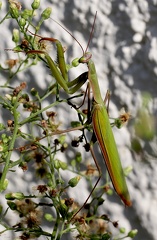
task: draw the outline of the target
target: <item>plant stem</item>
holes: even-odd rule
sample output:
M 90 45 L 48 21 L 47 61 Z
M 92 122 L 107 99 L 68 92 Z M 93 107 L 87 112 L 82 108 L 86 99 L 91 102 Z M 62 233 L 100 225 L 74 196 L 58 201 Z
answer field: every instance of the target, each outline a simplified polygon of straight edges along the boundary
M 12 137 L 9 147 L 9 149 L 13 149 L 15 144 L 16 139 L 19 127 L 18 122 L 18 116 L 19 118 L 17 111 L 18 103 L 18 99 L 16 99 L 16 101 L 14 105 L 14 107 L 12 111 L 13 111 L 14 121 L 14 128 Z M 2 175 L 0 179 L 0 192 L 4 190 L 4 182 L 6 178 L 7 173 L 10 165 L 10 160 L 12 152 L 13 151 L 8 151 L 8 154 L 6 158 L 5 165 L 2 172 Z

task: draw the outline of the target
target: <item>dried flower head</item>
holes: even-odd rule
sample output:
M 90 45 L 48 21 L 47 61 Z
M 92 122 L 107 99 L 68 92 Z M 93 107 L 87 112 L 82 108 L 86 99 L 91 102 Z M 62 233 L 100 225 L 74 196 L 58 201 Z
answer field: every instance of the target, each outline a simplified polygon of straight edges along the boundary
M 131 116 L 131 115 L 128 111 L 127 113 L 123 107 L 120 111 L 120 114 L 119 119 L 120 119 L 122 124 L 123 124 L 127 123 Z
M 23 221 L 25 225 L 26 224 L 27 227 L 30 228 L 37 226 L 41 223 L 42 212 L 41 209 L 36 209 L 38 208 L 34 209 L 33 211 L 30 211 L 24 219 Z
M 69 199 L 65 199 L 65 205 L 69 207 L 72 206 L 73 202 L 74 204 L 74 199 L 72 198 L 67 198 Z
M 24 50 L 28 50 L 29 46 L 29 42 L 25 39 L 23 39 L 20 45 L 20 47 Z
M 91 165 L 89 165 L 87 166 L 86 175 L 90 176 L 88 175 L 91 175 L 94 176 L 92 175 L 97 176 L 98 175 L 98 171 L 95 166 Z
M 14 121 L 12 120 L 7 120 L 7 123 L 8 127 L 14 127 Z
M 11 5 L 11 7 L 16 8 L 19 10 L 23 9 L 22 8 L 22 7 L 21 3 L 16 0 L 9 0 L 9 2 Z
M 46 40 L 42 40 L 41 36 L 40 39 L 37 35 L 35 39 L 35 40 L 38 46 L 38 50 L 45 52 L 49 54 L 52 50 L 52 45 L 50 41 Z
M 43 193 L 42 194 L 46 192 L 48 189 L 46 185 L 38 185 L 37 187 L 37 191 L 38 189 L 39 193 Z
M 21 86 L 18 86 L 14 89 L 13 94 L 13 96 L 17 96 L 19 92 L 26 88 L 27 84 L 26 86 L 26 82 L 23 82 L 19 85 Z
M 58 192 L 58 190 L 56 189 L 51 189 L 49 192 L 50 197 L 54 198 L 54 196 L 55 198 Z
M 17 59 L 7 59 L 9 60 L 5 60 L 7 61 L 5 62 L 8 66 L 11 70 L 14 66 L 16 66 L 19 60 Z
M 26 200 L 19 200 L 15 201 L 17 207 L 17 211 L 21 214 L 21 217 L 26 216 L 30 211 L 34 211 L 35 207 L 36 209 L 36 205 L 32 200 L 28 199 L 24 199 Z

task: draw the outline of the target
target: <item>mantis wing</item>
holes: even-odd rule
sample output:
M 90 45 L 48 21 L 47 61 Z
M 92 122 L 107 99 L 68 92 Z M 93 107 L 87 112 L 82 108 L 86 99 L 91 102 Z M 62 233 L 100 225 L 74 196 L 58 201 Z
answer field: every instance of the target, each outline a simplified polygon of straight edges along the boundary
M 115 190 L 122 200 L 126 206 L 131 206 L 131 202 L 130 197 L 125 178 L 123 170 L 119 156 L 117 148 L 113 134 L 108 117 L 108 116 L 105 105 L 99 104 L 95 102 L 93 107 L 92 120 L 94 132 L 96 136 L 98 142 L 104 158 L 105 163 L 111 179 L 113 185 L 115 189 Z

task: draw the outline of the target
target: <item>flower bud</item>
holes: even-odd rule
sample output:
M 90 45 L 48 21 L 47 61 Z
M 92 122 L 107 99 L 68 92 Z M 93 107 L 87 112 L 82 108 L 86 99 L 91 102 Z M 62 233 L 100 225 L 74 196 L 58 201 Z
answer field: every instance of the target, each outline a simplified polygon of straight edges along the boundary
M 126 231 L 127 230 L 123 227 L 122 226 L 119 230 L 121 234 L 122 232 L 124 234 Z
M 12 18 L 18 18 L 19 16 L 19 11 L 17 7 L 15 6 L 17 5 L 11 4 L 10 7 L 10 13 Z
M 39 8 L 40 4 L 40 0 L 34 0 L 32 4 L 31 5 L 32 9 L 34 10 Z
M 66 135 L 60 135 L 58 139 L 60 144 L 64 144 L 64 143 L 66 139 Z
M 21 17 L 25 19 L 26 20 L 30 17 L 32 16 L 32 12 L 34 11 L 27 9 L 25 9 L 21 15 Z
M 26 24 L 26 22 L 24 18 L 21 18 L 19 21 L 19 25 L 22 27 L 24 27 Z
M 67 169 L 67 164 L 66 163 L 61 161 L 57 159 L 54 161 L 54 166 L 56 169 L 60 169 L 61 168 L 63 170 Z
M 56 159 L 54 162 L 54 165 L 55 169 L 59 169 L 60 168 L 60 164 L 59 160 Z
M 20 192 L 15 192 L 17 193 L 7 193 L 5 196 L 6 199 L 9 200 L 13 200 L 17 199 L 20 200 L 24 199 L 24 194 Z
M 58 209 L 62 217 L 65 218 L 67 215 L 68 207 L 63 203 L 62 202 Z
M 48 222 L 52 222 L 54 219 L 52 215 L 48 213 L 47 212 L 44 216 L 45 218 Z
M 82 157 L 80 152 L 77 152 L 75 158 L 78 163 L 80 163 L 82 161 Z
M 128 237 L 133 238 L 137 235 L 138 231 L 137 229 L 135 229 L 131 230 L 128 234 Z
M 5 97 L 7 100 L 11 101 L 12 100 L 12 96 L 10 94 L 6 94 Z
M 13 96 L 12 99 L 12 104 L 15 104 L 17 101 L 17 96 Z
M 68 183 L 70 187 L 75 187 L 78 183 L 81 178 L 80 176 L 77 176 L 75 177 L 71 179 L 70 179 Z
M 17 206 L 14 202 L 8 201 L 7 202 L 7 203 L 11 210 L 17 210 Z
M 13 33 L 12 40 L 13 42 L 18 43 L 19 41 L 19 33 L 18 29 L 13 29 Z
M 48 8 L 47 8 L 42 12 L 41 16 L 43 20 L 45 20 L 49 18 L 50 18 L 50 17 L 52 10 L 49 6 Z
M 107 194 L 111 196 L 112 194 L 113 196 L 113 191 L 110 187 L 107 191 Z
M 37 96 L 38 94 L 37 90 L 34 88 L 32 88 L 31 91 L 32 96 Z
M 63 170 L 67 169 L 67 163 L 60 161 L 59 160 L 60 166 L 60 168 Z

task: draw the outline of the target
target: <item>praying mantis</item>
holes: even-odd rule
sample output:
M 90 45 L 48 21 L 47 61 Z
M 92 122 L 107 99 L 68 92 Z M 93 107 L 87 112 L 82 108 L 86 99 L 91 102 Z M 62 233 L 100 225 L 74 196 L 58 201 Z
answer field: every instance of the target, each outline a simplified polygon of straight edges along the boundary
M 109 119 L 108 112 L 101 94 L 96 71 L 94 62 L 93 62 L 91 53 L 87 52 L 89 41 L 85 52 L 79 42 L 70 34 L 79 44 L 83 51 L 83 56 L 75 61 L 76 66 L 79 64 L 86 64 L 87 68 L 87 72 L 82 73 L 81 75 L 72 81 L 68 81 L 68 77 L 66 67 L 63 48 L 59 40 L 52 38 L 40 38 L 39 43 L 43 41 L 50 41 L 56 44 L 58 60 L 58 64 L 56 64 L 47 52 L 43 50 L 31 50 L 26 53 L 29 54 L 44 54 L 47 65 L 48 65 L 53 76 L 61 88 L 63 88 L 66 93 L 72 94 L 79 90 L 82 85 L 88 80 L 92 90 L 93 94 L 93 103 L 91 115 L 91 118 L 94 134 L 99 145 L 109 174 L 114 188 L 117 193 L 125 205 L 126 206 L 130 206 L 132 205 L 122 166 L 116 144 L 114 137 Z M 85 203 L 86 203 L 94 190 L 100 179 L 101 175 L 101 171 L 93 152 L 92 145 L 96 142 L 92 139 L 90 143 L 90 149 L 95 162 L 97 168 L 99 172 L 99 177 L 92 191 L 88 197 Z M 72 218 L 81 210 L 79 209 Z M 69 33 L 70 32 L 61 26 L 64 29 Z M 93 27 L 95 22 L 96 16 L 95 17 Z

